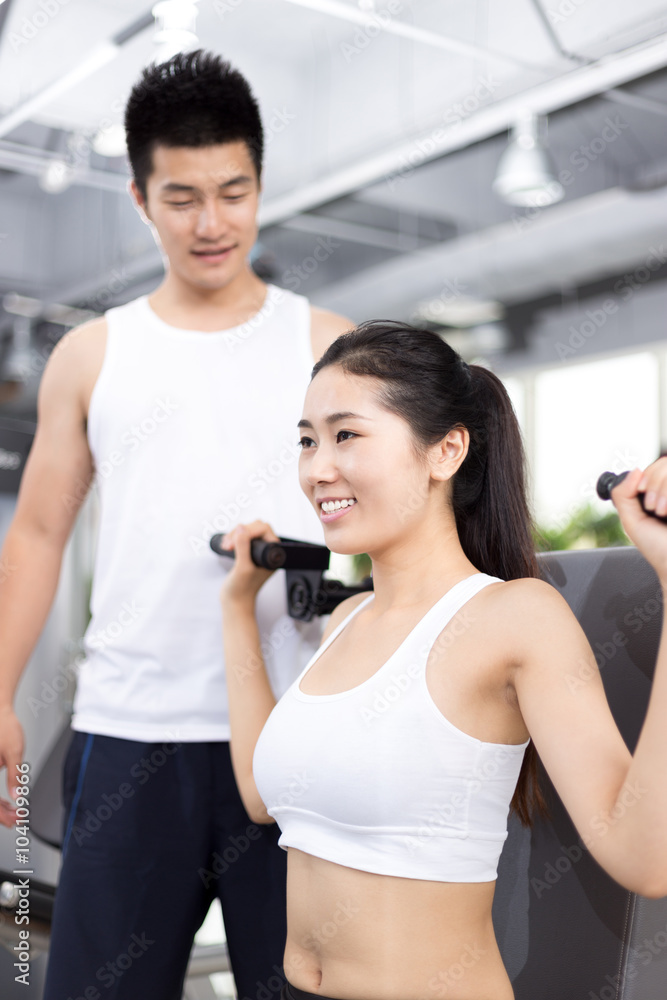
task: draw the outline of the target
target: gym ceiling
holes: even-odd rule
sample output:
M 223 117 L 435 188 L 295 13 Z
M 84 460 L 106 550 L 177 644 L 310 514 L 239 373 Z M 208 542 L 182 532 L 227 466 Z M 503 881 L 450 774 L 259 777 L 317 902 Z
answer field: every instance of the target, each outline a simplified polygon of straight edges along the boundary
M 645 0 L 418 0 L 199 0 L 196 27 L 199 44 L 225 56 L 248 77 L 260 101 L 268 137 L 259 241 L 253 263 L 262 277 L 307 295 L 313 302 L 360 320 L 373 315 L 418 320 L 452 332 L 462 346 L 475 328 L 503 319 L 502 336 L 493 350 L 516 355 L 529 345 L 534 317 L 541 310 L 613 286 L 667 246 L 667 3 Z M 124 156 L 103 156 L 93 150 L 93 139 L 120 121 L 128 89 L 157 50 L 151 5 L 134 0 L 5 0 L 0 3 L 0 296 L 0 361 L 12 349 L 39 349 L 76 321 L 156 287 L 162 272 L 161 256 L 126 194 L 127 166 Z M 491 187 L 513 126 L 525 109 L 548 118 L 541 129 L 565 196 L 550 207 L 526 209 L 504 203 Z M 42 189 L 44 173 L 56 159 L 70 163 L 70 184 L 57 194 Z M 667 252 L 650 271 L 650 285 L 666 290 Z M 0 409 L 30 415 L 32 392 L 25 393 Z

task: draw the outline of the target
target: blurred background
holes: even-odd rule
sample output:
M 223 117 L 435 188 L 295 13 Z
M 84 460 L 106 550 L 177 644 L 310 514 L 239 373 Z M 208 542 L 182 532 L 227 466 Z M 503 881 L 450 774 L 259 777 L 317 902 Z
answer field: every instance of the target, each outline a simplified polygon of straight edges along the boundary
M 486 364 L 504 379 L 524 432 L 540 548 L 623 543 L 616 518 L 593 494 L 597 475 L 651 462 L 667 444 L 667 4 L 649 0 L 300 0 L 168 0 L 152 5 L 138 0 L 0 0 L 0 532 L 12 517 L 18 480 L 34 433 L 36 393 L 45 363 L 57 340 L 74 325 L 156 288 L 164 272 L 160 251 L 130 201 L 122 122 L 125 97 L 144 65 L 199 45 L 225 56 L 247 76 L 261 104 L 267 143 L 260 235 L 251 258 L 260 277 L 358 321 L 373 317 L 409 320 L 440 332 L 468 360 Z M 38 770 L 69 713 L 74 662 L 85 625 L 95 540 L 95 494 L 82 511 L 66 555 L 57 601 L 18 694 L 32 768 Z M 230 996 L 230 978 L 225 972 L 201 975 L 189 996 Z M 34 844 L 35 874 L 49 883 L 57 877 L 58 852 Z M 220 944 L 223 934 L 219 910 L 212 912 L 199 938 L 202 946 Z M 14 996 L 10 953 L 0 948 L 1 995 Z M 10 867 L 15 833 L 0 828 L 0 867 Z M 30 998 L 38 998 L 41 957 L 35 962 Z

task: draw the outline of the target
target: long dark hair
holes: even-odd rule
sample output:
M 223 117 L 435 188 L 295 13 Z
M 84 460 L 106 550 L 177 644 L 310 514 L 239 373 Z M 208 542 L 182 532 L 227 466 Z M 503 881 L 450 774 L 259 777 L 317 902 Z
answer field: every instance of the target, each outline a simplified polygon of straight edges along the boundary
M 435 333 L 392 321 L 377 320 L 366 322 L 335 340 L 313 368 L 312 377 L 327 366 L 338 365 L 347 373 L 374 379 L 381 404 L 408 422 L 418 446 L 426 448 L 440 441 L 450 430 L 463 425 L 471 435 L 468 454 L 453 478 L 452 501 L 458 535 L 465 555 L 478 570 L 505 580 L 539 576 L 531 532 L 531 517 L 526 497 L 524 452 L 520 429 L 510 400 L 502 383 L 490 370 L 478 365 L 467 365 L 452 347 Z M 530 825 L 535 812 L 545 812 L 546 806 L 538 784 L 538 758 L 532 740 L 527 749 L 511 805 L 524 825 Z

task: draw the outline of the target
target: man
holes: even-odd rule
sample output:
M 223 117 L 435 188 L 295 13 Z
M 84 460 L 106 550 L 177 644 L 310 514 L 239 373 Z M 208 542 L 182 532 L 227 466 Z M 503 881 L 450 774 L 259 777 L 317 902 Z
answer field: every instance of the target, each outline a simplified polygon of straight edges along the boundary
M 207 546 L 211 533 L 260 517 L 284 535 L 321 541 L 318 519 L 297 487 L 295 430 L 311 367 L 332 340 L 353 325 L 341 317 L 309 306 L 304 297 L 263 284 L 246 261 L 256 238 L 263 144 L 258 107 L 244 78 L 219 58 L 200 50 L 148 68 L 130 95 L 125 115 L 133 197 L 158 237 L 169 267 L 160 288 L 70 332 L 52 354 L 40 387 L 38 428 L 2 557 L 14 568 L 0 590 L 0 759 L 13 783 L 23 751 L 23 733 L 12 708 L 14 690 L 51 606 L 66 539 L 95 473 L 100 496 L 100 527 L 85 662 L 80 673 L 64 780 L 66 815 L 62 868 L 56 900 L 45 1000 L 106 997 L 127 1000 L 179 1000 L 192 939 L 215 895 L 221 899 L 231 962 L 239 998 L 279 994 L 285 930 L 285 853 L 277 847 L 278 828 L 250 823 L 232 777 L 218 593 L 225 565 Z M 283 574 L 276 574 L 257 605 L 265 658 L 277 695 L 286 689 L 312 652 L 318 627 L 298 625 L 286 616 Z M 13 822 L 11 803 L 1 804 L 3 823 Z

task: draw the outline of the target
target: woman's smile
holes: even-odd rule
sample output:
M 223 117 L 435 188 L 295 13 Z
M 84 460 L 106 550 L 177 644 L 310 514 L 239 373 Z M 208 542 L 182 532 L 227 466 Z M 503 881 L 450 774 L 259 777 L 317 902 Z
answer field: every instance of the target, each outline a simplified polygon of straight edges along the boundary
M 333 499 L 326 499 L 318 501 L 320 508 L 320 518 L 323 523 L 329 523 L 339 519 L 350 512 L 357 503 L 356 498 L 351 498 Z

